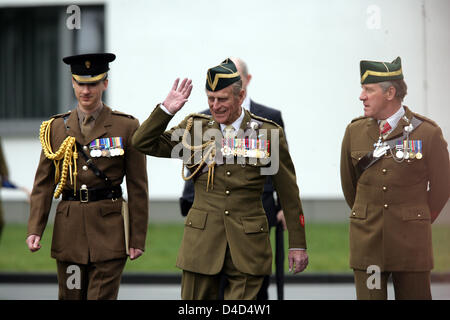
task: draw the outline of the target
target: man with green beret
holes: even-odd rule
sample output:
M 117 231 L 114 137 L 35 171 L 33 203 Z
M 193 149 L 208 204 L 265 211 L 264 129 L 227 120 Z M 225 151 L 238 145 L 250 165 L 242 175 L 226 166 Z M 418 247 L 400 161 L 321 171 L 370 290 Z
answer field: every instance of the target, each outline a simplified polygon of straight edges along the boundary
M 240 75 L 231 59 L 227 59 L 219 65 L 208 70 L 206 84 L 206 94 L 211 115 L 191 114 L 175 127 L 165 131 L 172 118 L 186 103 L 192 89 L 192 81 L 185 79 L 179 84 L 178 78 L 162 104 L 158 104 L 149 117 L 136 132 L 133 138 L 134 147 L 150 156 L 181 158 L 192 173 L 183 179 L 193 179 L 195 191 L 194 202 L 186 218 L 183 238 L 177 260 L 177 266 L 183 270 L 181 295 L 182 299 L 218 299 L 220 278 L 223 273 L 229 282 L 224 293 L 224 299 L 255 299 L 265 276 L 272 273 L 272 250 L 270 245 L 268 221 L 261 200 L 267 174 L 272 175 L 274 185 L 279 195 L 286 219 L 289 235 L 289 265 L 294 273 L 303 271 L 308 263 L 303 214 L 295 172 L 282 128 L 272 121 L 254 115 L 241 107 L 245 94 Z
M 141 256 L 144 251 L 148 217 L 148 202 L 146 164 L 146 158 L 130 144 L 132 137 L 140 123 L 132 116 L 112 109 L 102 102 L 102 96 L 108 86 L 109 63 L 115 60 L 115 55 L 110 53 L 94 53 L 66 57 L 62 60 L 70 66 L 72 82 L 78 107 L 69 112 L 53 116 L 49 121 L 44 121 L 40 130 L 40 138 L 42 149 L 31 197 L 27 244 L 30 251 L 35 252 L 41 248 L 40 242 L 46 226 L 53 198 L 63 197 L 56 209 L 51 250 L 51 256 L 56 259 L 59 288 L 59 299 L 71 299 L 108 300 L 117 298 L 121 276 L 127 260 L 127 254 L 133 260 Z M 126 179 L 128 203 L 123 199 L 121 184 Z
M 359 98 L 364 104 L 364 116 L 355 119 L 347 126 L 343 140 L 341 156 L 341 184 L 346 201 L 351 209 L 350 218 L 350 266 L 354 272 L 357 299 L 387 299 L 387 279 L 392 275 L 396 299 L 431 299 L 430 274 L 433 264 L 431 225 L 436 219 L 449 198 L 450 188 L 449 153 L 441 129 L 434 121 L 412 111 L 402 103 L 407 91 L 407 86 L 404 80 L 400 57 L 391 62 L 360 61 L 362 91 Z

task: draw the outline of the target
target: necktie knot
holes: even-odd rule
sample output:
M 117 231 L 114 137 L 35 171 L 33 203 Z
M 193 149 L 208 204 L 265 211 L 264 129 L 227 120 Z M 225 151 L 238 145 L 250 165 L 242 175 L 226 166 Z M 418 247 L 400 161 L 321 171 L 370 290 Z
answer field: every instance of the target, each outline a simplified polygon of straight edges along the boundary
M 229 125 L 225 127 L 224 132 L 224 137 L 228 139 L 234 138 L 234 132 L 235 130 L 233 126 L 231 125 Z
M 81 126 L 81 128 L 80 128 L 83 135 L 85 137 L 88 135 L 94 124 L 94 117 L 91 115 L 89 115 L 85 117 Z
M 93 116 L 91 115 L 87 116 L 86 116 L 83 121 L 83 125 L 85 125 L 89 123 L 93 120 Z
M 391 129 L 391 127 L 388 122 L 387 120 L 382 120 L 379 125 L 380 131 L 380 135 L 384 138 L 386 137 Z

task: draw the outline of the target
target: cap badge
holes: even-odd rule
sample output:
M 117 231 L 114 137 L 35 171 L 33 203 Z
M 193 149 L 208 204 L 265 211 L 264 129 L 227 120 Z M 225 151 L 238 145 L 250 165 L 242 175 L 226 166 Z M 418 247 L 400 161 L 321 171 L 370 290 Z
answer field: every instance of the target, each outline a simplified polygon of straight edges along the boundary
M 88 70 L 91 66 L 91 63 L 88 59 L 86 62 L 85 60 L 85 65 Z

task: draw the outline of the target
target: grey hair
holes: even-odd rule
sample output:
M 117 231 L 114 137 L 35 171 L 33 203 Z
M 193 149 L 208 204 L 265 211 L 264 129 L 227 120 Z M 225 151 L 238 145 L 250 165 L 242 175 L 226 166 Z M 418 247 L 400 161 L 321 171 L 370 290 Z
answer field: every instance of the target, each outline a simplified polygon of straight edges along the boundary
M 231 84 L 232 90 L 233 95 L 237 97 L 239 96 L 240 92 L 243 88 L 242 87 L 242 81 L 241 79 Z
M 402 79 L 397 79 L 399 80 L 395 80 L 380 82 L 379 84 L 384 92 L 386 92 L 391 86 L 395 88 L 396 92 L 395 96 L 401 100 L 402 102 L 407 93 L 407 86 L 404 80 Z

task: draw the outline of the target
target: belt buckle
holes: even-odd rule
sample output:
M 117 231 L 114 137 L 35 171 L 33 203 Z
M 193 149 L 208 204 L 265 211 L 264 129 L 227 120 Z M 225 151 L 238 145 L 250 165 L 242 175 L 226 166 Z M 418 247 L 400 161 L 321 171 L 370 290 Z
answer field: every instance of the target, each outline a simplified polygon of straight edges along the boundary
M 86 185 L 82 185 L 80 189 L 80 202 L 85 203 L 87 203 L 89 200 L 88 194 L 88 190 Z

